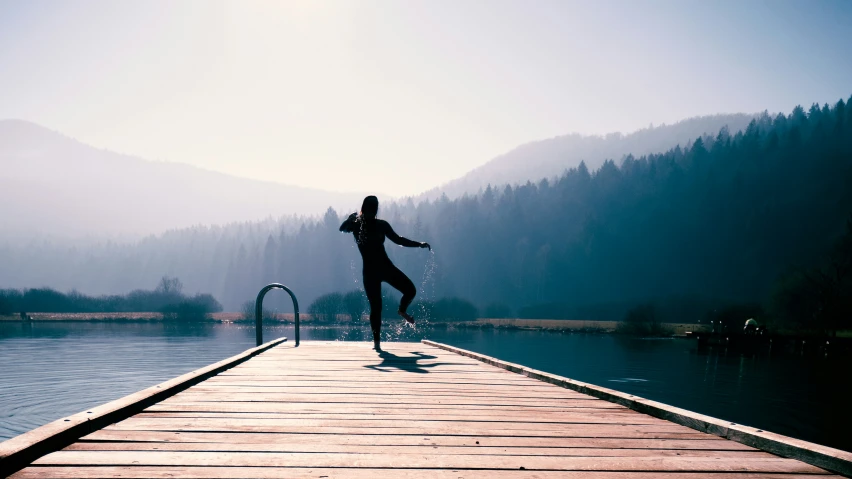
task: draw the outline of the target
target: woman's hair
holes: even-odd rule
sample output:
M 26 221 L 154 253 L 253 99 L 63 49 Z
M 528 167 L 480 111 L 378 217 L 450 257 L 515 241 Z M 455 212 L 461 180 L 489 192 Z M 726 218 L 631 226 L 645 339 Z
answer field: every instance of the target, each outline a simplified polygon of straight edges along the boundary
M 364 198 L 361 208 L 361 215 L 368 219 L 372 219 L 376 217 L 378 212 L 379 203 L 377 197 L 372 195 Z

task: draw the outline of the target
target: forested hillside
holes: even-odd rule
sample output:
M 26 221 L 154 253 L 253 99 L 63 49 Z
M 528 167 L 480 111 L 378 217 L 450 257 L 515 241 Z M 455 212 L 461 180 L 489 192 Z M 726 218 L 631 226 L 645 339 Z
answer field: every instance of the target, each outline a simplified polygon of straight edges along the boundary
M 531 181 L 536 182 L 544 178 L 551 179 L 562 175 L 568 170 L 579 166 L 580 162 L 585 162 L 587 169 L 596 170 L 608 159 L 613 159 L 619 166 L 623 157 L 629 154 L 637 156 L 664 152 L 676 146 L 690 143 L 697 137 L 715 133 L 725 126 L 733 133 L 746 128 L 755 115 L 741 114 L 720 114 L 686 119 L 670 125 L 651 126 L 628 134 L 612 133 L 605 135 L 583 135 L 575 133 L 523 144 L 473 170 L 461 177 L 418 196 L 416 200 L 434 200 L 444 194 L 453 199 L 469 194 L 476 194 L 489 185 L 517 185 Z
M 383 206 L 380 213 L 400 235 L 432 243 L 434 256 L 421 249 L 403 249 L 389 244 L 390 255 L 428 297 L 461 296 L 482 307 L 497 301 L 526 316 L 613 319 L 630 305 L 653 300 L 688 315 L 734 303 L 769 303 L 783 273 L 820 266 L 844 230 L 852 208 L 852 111 L 842 100 L 833 106 L 796 107 L 789 115 L 759 115 L 744 131 L 730 134 L 727 129 L 660 154 L 626 158 L 619 167 L 611 159 L 592 172 L 583 163 L 553 181 L 486 189 L 481 195 Z M 0 251 L 3 258 L 11 258 L 11 266 L 0 271 L 0 285 L 75 287 L 86 293 L 120 292 L 153 283 L 164 274 L 180 277 L 188 291 L 212 292 L 227 310 L 235 310 L 266 282 L 280 281 L 291 285 L 305 305 L 322 293 L 353 290 L 360 285 L 360 261 L 351 236 L 338 233 L 339 222 L 351 211 L 328 211 L 323 219 L 296 227 L 274 222 L 237 224 L 221 228 L 200 227 L 175 231 L 129 246 L 105 245 L 73 251 L 35 243 L 27 249 Z M 33 262 L 36 255 L 50 261 Z

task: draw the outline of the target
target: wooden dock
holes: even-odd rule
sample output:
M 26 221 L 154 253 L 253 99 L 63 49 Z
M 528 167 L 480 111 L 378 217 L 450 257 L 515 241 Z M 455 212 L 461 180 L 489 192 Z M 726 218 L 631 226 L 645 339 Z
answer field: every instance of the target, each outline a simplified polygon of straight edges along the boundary
M 304 342 L 297 348 L 279 340 L 129 397 L 50 424 L 0 444 L 0 476 L 10 472 L 12 478 L 278 478 L 483 478 L 512 479 L 590 478 L 595 479 L 800 478 L 835 477 L 831 471 L 849 474 L 852 454 L 729 423 L 621 393 L 589 385 L 431 342 L 385 344 L 386 353 L 379 357 L 366 343 L 336 342 Z

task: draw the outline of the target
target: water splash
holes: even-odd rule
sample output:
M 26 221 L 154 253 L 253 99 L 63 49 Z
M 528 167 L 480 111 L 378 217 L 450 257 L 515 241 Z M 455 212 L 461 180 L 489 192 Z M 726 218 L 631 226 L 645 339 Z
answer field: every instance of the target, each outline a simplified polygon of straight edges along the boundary
M 434 295 L 435 283 L 435 272 L 437 268 L 436 256 L 434 251 L 430 249 L 430 253 L 426 263 L 420 289 L 422 294 L 424 294 L 426 299 L 432 299 Z
M 355 220 L 358 228 L 358 232 L 356 236 L 356 241 L 358 245 L 362 245 L 366 243 L 368 239 L 367 223 L 360 214 Z
M 359 276 L 357 273 L 356 259 L 351 259 L 350 262 L 350 270 L 352 282 L 356 285 L 356 289 L 361 289 L 363 288 L 358 288 L 357 286 L 359 282 Z
M 334 340 L 338 341 L 344 341 L 361 340 L 360 338 L 364 336 L 364 324 L 363 317 L 349 323 L 350 328 L 341 330 L 339 337 Z M 355 290 L 363 293 L 364 291 L 360 280 L 361 275 L 357 269 L 357 262 L 355 258 L 351 258 L 349 262 L 350 278 Z M 350 248 L 354 249 L 356 247 L 353 243 Z M 363 316 L 364 311 L 362 311 L 362 316 Z
M 434 250 L 430 250 L 430 253 L 425 265 L 424 271 L 419 290 L 419 295 L 421 301 L 419 311 L 418 321 L 422 321 L 422 325 L 428 325 L 431 319 L 431 313 L 430 308 L 425 307 L 424 304 L 428 304 L 434 302 L 435 298 L 435 279 L 437 267 L 436 257 Z

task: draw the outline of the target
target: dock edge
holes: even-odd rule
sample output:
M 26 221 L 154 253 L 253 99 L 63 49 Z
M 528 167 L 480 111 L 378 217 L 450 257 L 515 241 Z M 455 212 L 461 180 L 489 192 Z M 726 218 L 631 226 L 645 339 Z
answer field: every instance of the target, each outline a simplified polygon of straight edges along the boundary
M 231 357 L 116 400 L 55 421 L 22 434 L 0 443 L 0 477 L 5 477 L 25 467 L 38 458 L 67 446 L 87 435 L 106 426 L 125 419 L 192 386 L 239 364 L 265 351 L 286 341 L 287 337 L 282 337 L 253 348 Z
M 852 476 L 852 453 L 845 451 L 734 423 L 625 393 L 530 368 L 452 346 L 424 339 L 422 343 L 477 360 L 490 365 L 512 372 L 624 406 L 635 411 L 737 442 L 780 456 L 798 460 L 846 476 Z

